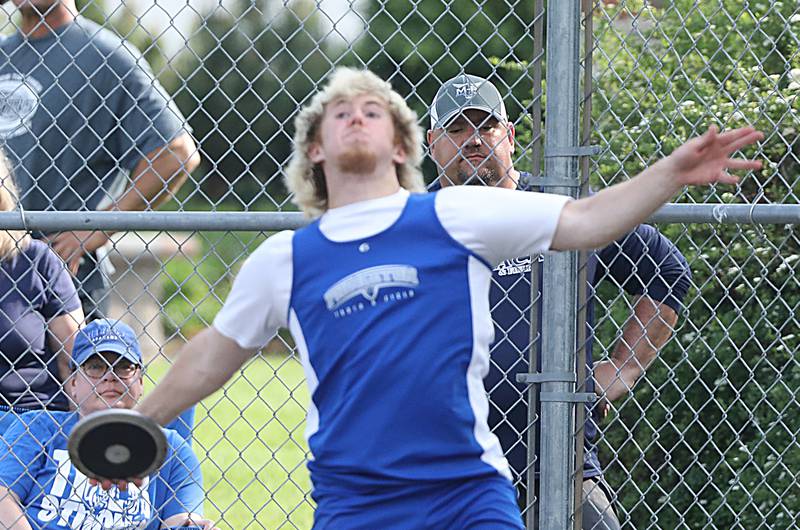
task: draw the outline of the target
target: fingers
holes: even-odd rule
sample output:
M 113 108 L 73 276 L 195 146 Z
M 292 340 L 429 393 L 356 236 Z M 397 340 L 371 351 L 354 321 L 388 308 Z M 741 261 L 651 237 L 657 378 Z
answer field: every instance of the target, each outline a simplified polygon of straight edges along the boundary
M 725 141 L 723 145 L 728 152 L 733 152 L 759 141 L 763 139 L 764 135 L 759 131 L 757 131 L 750 127 L 749 127 L 732 131 L 730 132 L 739 134 L 733 134 L 728 138 Z
M 711 125 L 706 133 L 697 138 L 698 142 L 697 141 L 696 147 L 698 150 L 702 150 L 710 146 L 717 140 L 718 136 L 718 129 L 715 125 Z
M 713 181 L 722 184 L 732 184 L 730 185 L 736 184 L 740 181 L 739 177 L 732 175 L 722 170 L 717 176 L 717 178 Z
M 121 491 L 127 490 L 130 482 L 140 488 L 143 484 L 144 480 L 140 478 L 133 478 L 126 480 L 119 480 L 101 479 L 89 478 L 89 484 L 93 486 L 100 486 L 103 490 L 108 491 L 114 486 Z
M 733 170 L 756 170 L 761 169 L 762 165 L 761 160 L 746 160 L 729 158 L 726 162 L 726 168 Z

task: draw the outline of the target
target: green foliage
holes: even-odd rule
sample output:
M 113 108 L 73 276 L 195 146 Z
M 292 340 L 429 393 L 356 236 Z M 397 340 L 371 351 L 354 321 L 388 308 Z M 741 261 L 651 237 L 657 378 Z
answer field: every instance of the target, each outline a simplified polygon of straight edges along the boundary
M 509 114 L 516 117 L 527 111 L 522 101 L 530 99 L 533 87 L 527 72 L 529 62 L 534 58 L 533 36 L 534 3 L 526 0 L 479 2 L 443 2 L 439 0 L 369 0 L 361 10 L 370 27 L 356 43 L 353 57 L 347 57 L 345 61 L 365 66 L 391 82 L 421 118 L 427 116 L 430 103 L 442 82 L 464 71 L 488 78 L 496 84 L 502 93 L 507 94 L 506 103 Z M 435 171 L 430 163 L 426 168 L 426 175 L 431 179 Z
M 180 67 L 175 77 L 164 82 L 191 125 L 204 155 L 202 165 L 192 176 L 201 183 L 200 193 L 214 202 L 227 199 L 235 203 L 248 205 L 267 194 L 279 201 L 286 196 L 279 178 L 280 170 L 290 154 L 292 127 L 291 118 L 330 67 L 322 46 L 322 31 L 312 3 L 305 0 L 290 1 L 287 7 L 278 9 L 278 2 L 239 0 L 226 9 L 215 9 L 202 18 L 202 24 L 193 31 L 189 46 L 174 62 Z
M 253 252 L 264 239 L 264 234 L 244 233 L 225 233 L 213 232 L 198 235 L 202 248 L 199 261 L 183 257 L 176 257 L 165 264 L 162 279 L 163 294 L 160 302 L 163 309 L 163 323 L 167 336 L 180 333 L 183 337 L 190 337 L 210 324 L 221 307 L 229 291 L 235 274 L 243 259 Z
M 313 507 L 309 498 L 310 480 L 306 465 L 306 443 L 303 433 L 308 396 L 299 359 L 281 354 L 260 357 L 247 364 L 225 387 L 207 398 L 197 407 L 193 447 L 201 463 L 206 494 L 205 513 L 222 530 L 240 530 L 289 527 L 311 528 L 313 520 Z M 162 378 L 169 364 L 163 357 L 147 364 L 146 391 Z
M 676 241 L 691 265 L 696 292 L 690 294 L 677 339 L 663 353 L 635 394 L 606 425 L 601 458 L 610 463 L 607 474 L 629 523 L 636 528 L 652 523 L 659 528 L 790 528 L 800 512 L 796 478 L 800 457 L 796 442 L 800 419 L 796 413 L 800 388 L 800 343 L 796 334 L 800 301 L 797 276 L 800 245 L 796 227 L 775 226 L 677 225 L 663 228 Z M 793 84 L 792 69 L 800 68 L 797 45 L 800 22 L 786 28 L 786 21 L 799 12 L 795 2 L 675 1 L 661 9 L 639 10 L 634 33 L 618 22 L 630 3 L 607 8 L 594 19 L 598 41 L 593 109 L 593 141 L 604 149 L 592 179 L 597 186 L 628 178 L 711 124 L 726 128 L 752 123 L 767 134 L 764 143 L 743 153 L 769 161 L 763 170 L 747 176 L 737 189 L 694 189 L 681 196 L 683 202 L 796 202 L 800 194 L 799 85 Z M 610 318 L 598 334 L 602 342 L 610 343 L 620 318 L 614 323 Z M 618 315 L 620 301 L 609 310 Z M 603 292 L 614 297 L 612 287 Z

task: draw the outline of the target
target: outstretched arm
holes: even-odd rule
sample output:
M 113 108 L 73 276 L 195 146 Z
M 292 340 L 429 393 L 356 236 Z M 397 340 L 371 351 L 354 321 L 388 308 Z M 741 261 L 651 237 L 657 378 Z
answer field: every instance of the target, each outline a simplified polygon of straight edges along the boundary
M 739 179 L 729 174 L 728 170 L 755 170 L 761 167 L 760 161 L 735 159 L 730 157 L 733 153 L 762 139 L 763 134 L 750 127 L 719 133 L 713 125 L 704 135 L 690 140 L 631 180 L 609 187 L 590 197 L 568 203 L 562 211 L 551 248 L 555 250 L 588 249 L 600 247 L 613 241 L 645 220 L 686 185 L 705 185 L 713 183 L 735 184 Z
M 213 327 L 209 327 L 198 334 L 185 344 L 175 362 L 161 381 L 136 408 L 141 413 L 164 425 L 175 418 L 184 410 L 221 388 L 232 376 L 256 351 L 242 348 L 234 341 L 224 336 Z

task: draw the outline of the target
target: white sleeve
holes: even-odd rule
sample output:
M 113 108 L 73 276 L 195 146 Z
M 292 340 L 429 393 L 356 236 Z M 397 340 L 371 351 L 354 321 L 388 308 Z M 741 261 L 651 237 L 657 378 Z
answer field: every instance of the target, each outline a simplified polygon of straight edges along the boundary
M 445 230 L 456 240 L 486 260 L 494 267 L 506 259 L 540 254 L 549 250 L 564 206 L 571 198 L 567 196 L 532 192 L 508 190 L 503 188 L 476 186 L 451 186 L 438 191 L 435 204 L 436 213 Z
M 270 237 L 259 246 L 245 261 L 222 308 L 214 319 L 213 326 L 223 335 L 233 340 L 242 348 L 251 349 L 263 347 L 275 334 L 279 327 L 287 327 L 287 317 L 292 285 L 292 239 L 294 232 L 284 231 Z

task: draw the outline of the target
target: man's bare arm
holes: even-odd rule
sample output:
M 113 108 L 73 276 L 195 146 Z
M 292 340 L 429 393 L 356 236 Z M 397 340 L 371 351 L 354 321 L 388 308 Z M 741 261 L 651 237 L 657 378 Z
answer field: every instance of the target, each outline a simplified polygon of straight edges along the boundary
M 131 184 L 113 204 L 105 210 L 139 211 L 149 207 L 155 208 L 174 195 L 186 180 L 190 172 L 196 168 L 200 161 L 200 156 L 193 140 L 188 133 L 183 133 L 168 144 L 153 151 L 140 160 L 131 173 Z M 55 234 L 50 240 L 53 249 L 65 261 L 72 272 L 76 273 L 82 256 L 99 248 L 107 242 L 112 233 L 96 231 L 74 231 Z
M 6 487 L 0 486 L 0 528 L 11 530 L 33 530 L 24 514 L 19 502 L 17 495 Z
M 615 240 L 645 220 L 686 185 L 705 185 L 713 183 L 734 184 L 739 180 L 729 174 L 728 170 L 754 170 L 762 167 L 759 161 L 729 158 L 738 150 L 754 143 L 763 138 L 763 134 L 749 127 L 718 133 L 715 127 L 711 127 L 705 135 L 690 140 L 631 180 L 604 189 L 595 195 L 567 203 L 562 211 L 551 247 L 554 250 L 584 249 L 599 248 Z
M 131 173 L 131 185 L 115 203 L 110 209 L 125 211 L 135 211 L 142 210 L 148 207 L 154 209 L 167 200 L 180 188 L 194 169 L 199 165 L 200 155 L 190 134 L 184 132 L 168 144 L 149 153 L 139 162 Z
M 608 401 L 613 401 L 629 393 L 662 348 L 670 338 L 678 318 L 677 313 L 670 307 L 647 296 L 641 296 L 634 304 L 633 313 L 625 324 L 622 336 L 615 346 L 609 359 L 595 364 L 593 369 L 596 386 L 596 393 Z
M 183 347 L 175 362 L 161 381 L 135 409 L 163 425 L 175 418 L 184 410 L 221 388 L 246 361 L 252 357 L 256 350 L 243 349 L 234 341 L 221 334 L 214 327 L 209 327 L 196 335 Z

